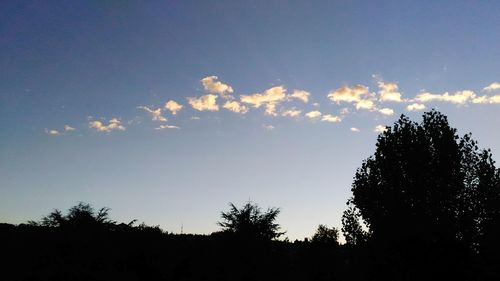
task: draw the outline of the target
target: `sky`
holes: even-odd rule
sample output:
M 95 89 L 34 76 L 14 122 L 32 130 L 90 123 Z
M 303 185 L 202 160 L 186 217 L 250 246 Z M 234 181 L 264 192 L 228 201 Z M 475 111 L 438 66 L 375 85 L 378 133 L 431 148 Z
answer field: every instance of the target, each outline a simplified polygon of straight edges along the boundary
M 500 2 L 494 1 L 1 1 L 0 6 L 0 222 L 19 223 L 41 218 L 55 208 L 66 210 L 80 201 L 111 208 L 112 219 L 127 222 L 135 219 L 174 232 L 209 233 L 219 230 L 220 211 L 227 211 L 229 202 L 241 205 L 250 200 L 264 207 L 280 207 L 278 222 L 290 239 L 302 239 L 313 234 L 318 224 L 339 227 L 355 171 L 365 159 L 374 153 L 377 135 L 404 114 L 418 122 L 426 110 L 436 109 L 446 114 L 460 135 L 471 132 L 481 147 L 491 149 L 496 160 L 500 153 Z

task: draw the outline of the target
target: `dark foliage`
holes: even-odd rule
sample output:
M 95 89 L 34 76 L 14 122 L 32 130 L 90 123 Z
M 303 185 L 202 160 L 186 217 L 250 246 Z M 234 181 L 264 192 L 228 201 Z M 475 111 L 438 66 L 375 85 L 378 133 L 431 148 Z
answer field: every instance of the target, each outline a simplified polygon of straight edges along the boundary
M 279 208 L 269 208 L 264 213 L 259 206 L 248 201 L 244 206 L 239 209 L 232 203 L 230 203 L 230 210 L 221 214 L 223 221 L 218 223 L 223 229 L 223 231 L 233 234 L 237 236 L 249 239 L 257 239 L 272 240 L 284 234 L 284 232 L 279 232 L 280 227 L 279 224 L 275 223 L 277 217 L 280 212 Z
M 328 226 L 320 224 L 317 229 L 314 235 L 312 236 L 311 241 L 312 243 L 316 243 L 326 245 L 330 244 L 331 245 L 338 245 L 339 233 L 338 229 L 334 227 L 330 228 Z

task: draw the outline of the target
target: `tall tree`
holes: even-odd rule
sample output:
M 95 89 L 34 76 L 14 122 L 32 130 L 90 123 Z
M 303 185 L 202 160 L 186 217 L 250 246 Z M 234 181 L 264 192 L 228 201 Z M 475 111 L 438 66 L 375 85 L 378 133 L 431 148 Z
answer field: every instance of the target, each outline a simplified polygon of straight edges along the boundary
M 459 138 L 455 129 L 450 126 L 446 116 L 434 110 L 423 115 L 423 121 L 419 124 L 403 116 L 391 127 L 378 137 L 374 155 L 365 160 L 356 173 L 352 187 L 352 204 L 359 209 L 361 216 L 369 227 L 374 239 L 389 241 L 411 238 L 429 242 L 443 241 L 464 243 L 474 249 L 483 237 L 488 236 L 488 225 L 498 217 L 497 204 L 500 193 L 498 186 L 499 175 L 489 150 L 479 150 L 476 143 L 469 135 Z

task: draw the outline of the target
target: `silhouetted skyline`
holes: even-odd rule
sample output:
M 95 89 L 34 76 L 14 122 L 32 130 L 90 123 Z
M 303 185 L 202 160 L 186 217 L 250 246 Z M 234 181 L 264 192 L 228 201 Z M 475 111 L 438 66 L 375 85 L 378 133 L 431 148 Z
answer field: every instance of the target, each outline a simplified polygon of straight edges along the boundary
M 341 229 L 341 216 L 350 193 L 353 176 L 361 161 L 373 153 L 378 131 L 404 114 L 418 121 L 424 109 L 437 108 L 447 116 L 460 135 L 471 132 L 481 147 L 490 147 L 494 155 L 500 155 L 500 67 L 500 17 L 500 4 L 495 2 L 441 1 L 437 3 L 374 1 L 330 1 L 310 3 L 265 2 L 249 4 L 220 1 L 213 3 L 186 1 L 161 3 L 31 2 L 5 1 L 0 7 L 0 222 L 19 223 L 45 215 L 55 208 L 66 209 L 80 201 L 110 207 L 118 222 L 136 218 L 149 224 L 159 224 L 166 231 L 196 233 L 210 233 L 218 229 L 216 221 L 223 206 L 230 202 L 241 205 L 249 199 L 262 205 L 281 207 L 280 222 L 290 239 L 310 237 L 320 223 Z

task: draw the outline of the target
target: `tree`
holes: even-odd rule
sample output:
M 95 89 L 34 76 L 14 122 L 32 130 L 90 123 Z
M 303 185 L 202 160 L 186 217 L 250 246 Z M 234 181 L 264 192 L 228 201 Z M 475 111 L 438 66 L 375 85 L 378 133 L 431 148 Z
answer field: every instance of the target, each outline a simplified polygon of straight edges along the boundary
M 224 232 L 232 233 L 240 237 L 254 239 L 261 239 L 270 240 L 275 239 L 284 234 L 286 232 L 279 232 L 280 226 L 274 222 L 280 212 L 280 208 L 269 208 L 264 213 L 259 206 L 248 201 L 242 208 L 238 209 L 233 203 L 229 203 L 230 209 L 228 212 L 222 212 L 221 215 L 223 221 L 217 223 L 222 227 Z
M 459 138 L 455 129 L 450 126 L 446 116 L 434 110 L 424 114 L 421 124 L 410 121 L 404 114 L 394 125 L 378 136 L 375 154 L 365 160 L 356 172 L 352 186 L 353 197 L 350 202 L 352 209 L 348 209 L 344 215 L 344 227 L 347 232 L 356 233 L 360 228 L 353 222 L 362 217 L 375 240 L 391 242 L 412 237 L 431 243 L 442 241 L 465 243 L 469 248 L 474 248 L 488 236 L 488 228 L 491 222 L 498 222 L 500 190 L 498 185 L 500 177 L 489 150 L 479 150 L 476 143 L 469 135 Z
M 315 233 L 311 239 L 311 242 L 321 244 L 323 244 L 338 245 L 338 241 L 339 233 L 338 229 L 334 227 L 330 228 L 328 226 L 320 224 L 317 229 Z
M 348 209 L 345 210 L 342 217 L 342 231 L 347 245 L 358 245 L 366 242 L 369 236 L 368 232 L 364 230 L 360 222 L 362 221 L 361 216 L 358 209 L 349 201 L 348 204 Z
M 60 210 L 56 209 L 46 216 L 42 218 L 40 222 L 29 222 L 31 224 L 49 227 L 55 227 L 67 229 L 83 230 L 100 229 L 109 229 L 117 224 L 109 218 L 109 213 L 110 209 L 106 207 L 101 208 L 96 212 L 91 205 L 87 203 L 79 202 L 78 204 L 70 208 L 65 216 Z

